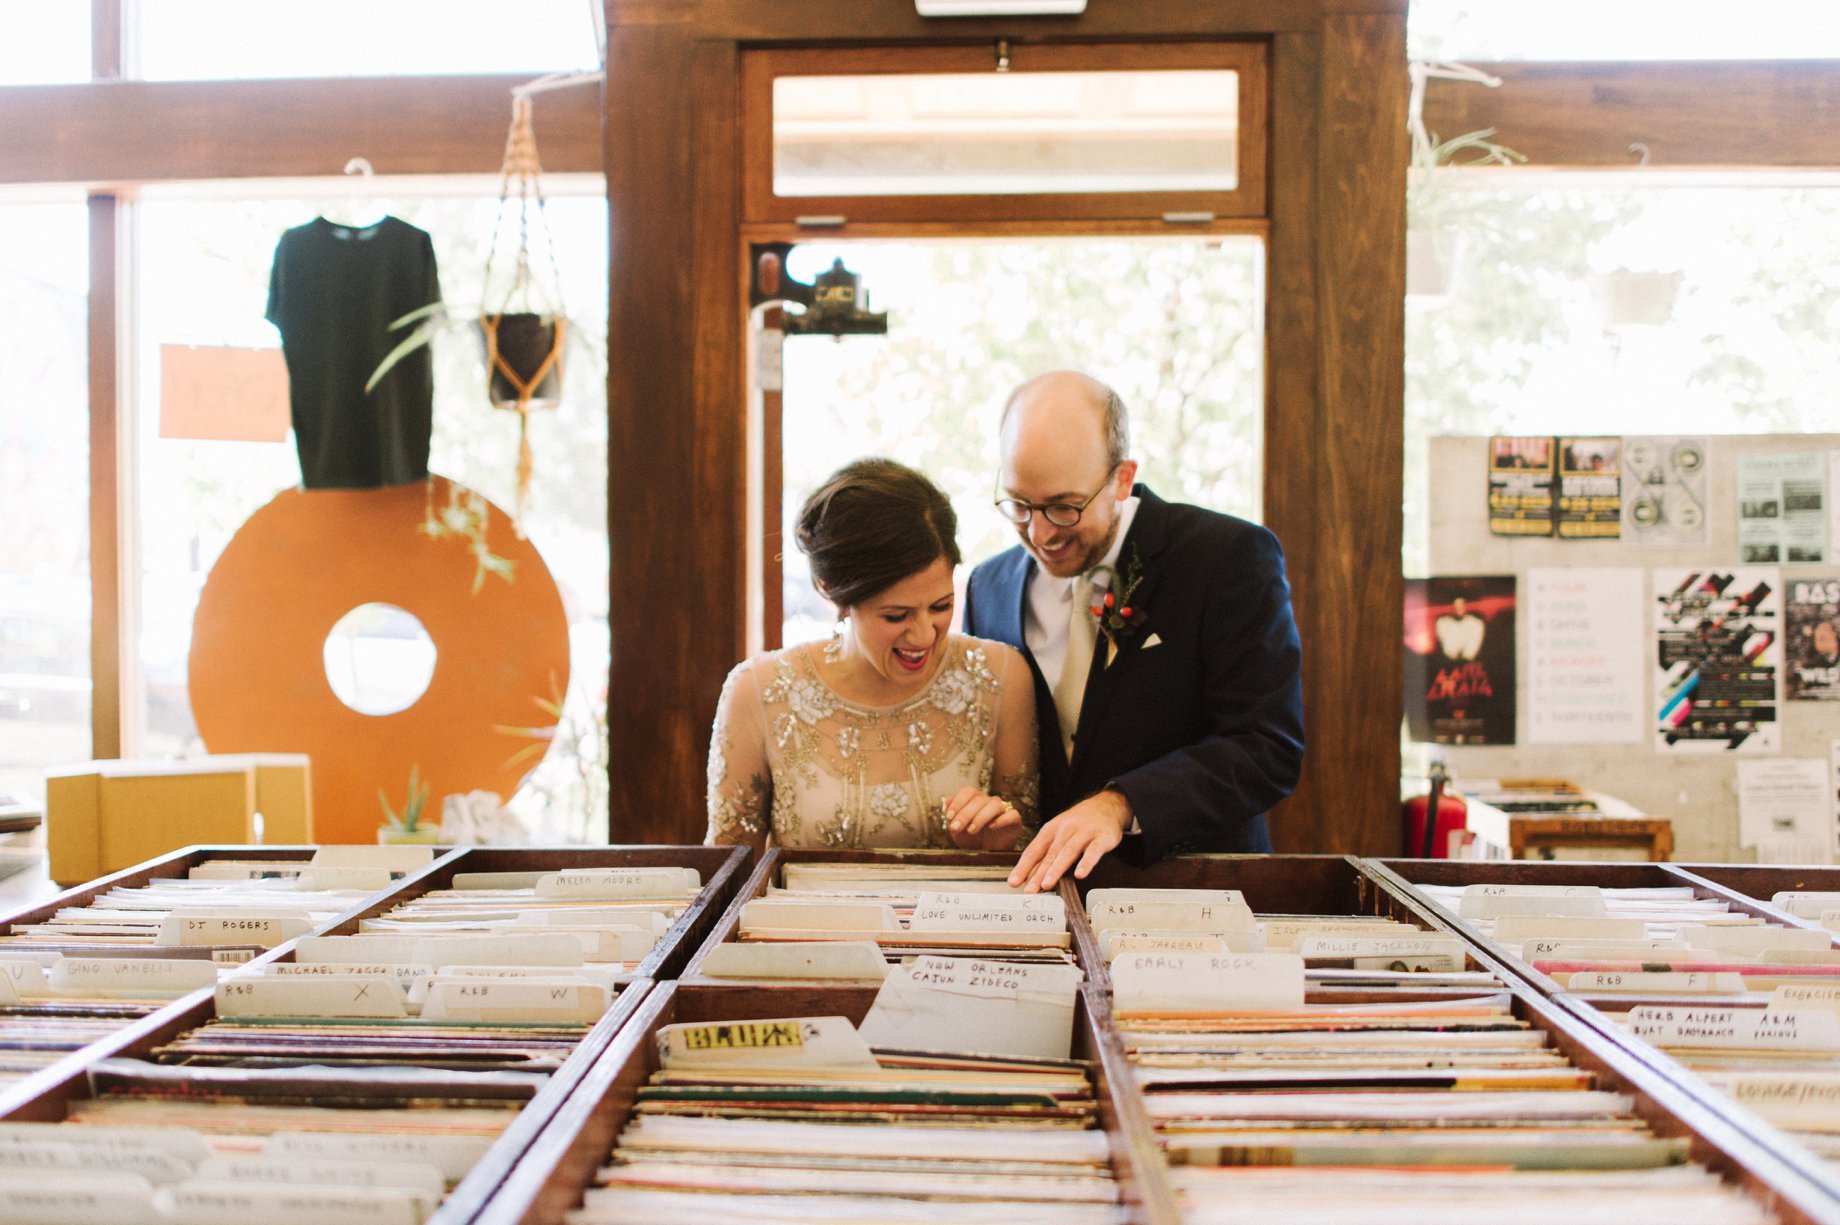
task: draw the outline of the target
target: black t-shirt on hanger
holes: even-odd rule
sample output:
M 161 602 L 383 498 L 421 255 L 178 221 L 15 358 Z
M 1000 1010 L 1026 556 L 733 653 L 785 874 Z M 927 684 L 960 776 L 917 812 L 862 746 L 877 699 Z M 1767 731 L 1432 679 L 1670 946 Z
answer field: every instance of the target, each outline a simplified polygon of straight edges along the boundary
M 306 488 L 365 488 L 415 482 L 426 477 L 432 418 L 432 357 L 426 346 L 406 356 L 368 395 L 363 387 L 377 366 L 411 329 L 389 331 L 390 322 L 441 297 L 432 242 L 428 233 L 392 216 L 360 229 L 319 218 L 285 232 L 277 245 L 266 316 L 280 330 L 290 379 L 292 420 Z

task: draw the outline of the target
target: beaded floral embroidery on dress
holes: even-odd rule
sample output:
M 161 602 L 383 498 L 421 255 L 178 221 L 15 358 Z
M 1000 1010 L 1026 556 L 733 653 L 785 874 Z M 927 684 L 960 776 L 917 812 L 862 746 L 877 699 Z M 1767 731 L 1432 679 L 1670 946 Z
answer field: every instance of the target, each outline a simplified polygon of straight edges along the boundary
M 732 730 L 719 721 L 711 747 L 710 821 L 712 839 L 728 830 L 757 834 L 766 823 L 760 809 L 770 804 L 773 839 L 781 845 L 839 847 L 951 847 L 941 803 L 968 784 L 989 791 L 993 775 L 994 742 L 1004 686 L 991 665 L 988 644 L 954 635 L 936 675 L 912 699 L 890 708 L 861 707 L 841 697 L 819 674 L 815 648 L 795 647 L 763 656 L 737 670 L 730 686 L 750 667 L 759 698 L 753 725 L 766 729 L 765 748 L 771 776 L 771 801 L 758 774 L 750 782 L 731 776 Z M 1036 822 L 1036 788 L 1032 751 L 1025 766 L 1005 773 L 1002 794 L 1022 810 L 1025 825 Z M 724 703 L 725 718 L 740 718 Z

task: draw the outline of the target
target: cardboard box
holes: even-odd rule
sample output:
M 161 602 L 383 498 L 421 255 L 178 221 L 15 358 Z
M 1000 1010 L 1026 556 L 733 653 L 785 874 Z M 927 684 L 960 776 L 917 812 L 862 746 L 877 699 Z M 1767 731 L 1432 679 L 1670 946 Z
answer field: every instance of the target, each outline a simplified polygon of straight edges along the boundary
M 46 822 L 50 877 L 59 883 L 81 883 L 193 844 L 300 844 L 313 842 L 309 758 L 301 754 L 249 754 L 202 757 L 185 761 L 103 760 L 61 768 L 47 772 Z

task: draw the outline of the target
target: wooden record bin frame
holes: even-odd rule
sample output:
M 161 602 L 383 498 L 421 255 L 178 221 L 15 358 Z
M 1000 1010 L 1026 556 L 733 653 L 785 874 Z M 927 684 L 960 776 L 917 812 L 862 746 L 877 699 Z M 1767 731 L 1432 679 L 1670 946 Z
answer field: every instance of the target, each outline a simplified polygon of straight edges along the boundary
M 386 913 L 400 902 L 449 885 L 456 873 L 466 871 L 547 871 L 622 866 L 696 867 L 704 878 L 701 891 L 632 975 L 619 976 L 615 1003 L 534 1095 L 504 1136 L 444 1202 L 430 1225 L 457 1225 L 478 1209 L 514 1161 L 636 1008 L 651 984 L 649 970 L 675 974 L 729 903 L 752 852 L 746 847 L 616 847 L 450 849 L 425 867 L 369 897 L 309 933 L 316 936 L 354 933 L 362 920 Z M 112 1059 L 147 1059 L 155 1048 L 216 1017 L 214 990 L 202 989 L 178 998 L 0 1091 L 0 1119 L 53 1120 L 63 1119 L 69 1102 L 92 1094 L 99 1064 Z M 316 847 L 191 847 L 64 892 L 55 899 L 5 918 L 4 923 L 33 922 L 64 906 L 82 904 L 111 888 L 185 874 L 190 867 L 217 857 L 295 862 L 311 857 Z M 183 951 L 110 946 L 98 952 L 122 956 L 209 956 L 210 948 Z M 294 959 L 294 940 L 252 956 L 248 965 Z M 191 1075 L 222 1080 L 227 1070 L 193 1068 Z M 179 1076 L 188 1069 L 149 1064 Z M 355 1094 L 367 1093 L 363 1083 L 353 1082 Z M 336 1083 L 336 1077 L 319 1077 L 317 1084 Z
M 568 870 L 629 867 L 686 867 L 698 869 L 704 881 L 696 898 L 659 938 L 651 952 L 628 974 L 616 978 L 617 982 L 675 978 L 732 901 L 752 852 L 748 847 L 672 846 L 599 846 L 556 848 L 512 847 L 475 847 L 441 858 L 431 867 L 346 914 L 313 935 L 354 935 L 364 920 L 382 917 L 404 902 L 436 890 L 449 888 L 455 876 L 463 873 L 506 872 L 544 873 Z
M 553 1115 L 546 1129 L 477 1220 L 478 1225 L 560 1225 L 566 1212 L 580 1204 L 583 1194 L 631 1115 L 637 1090 L 660 1064 L 654 1034 L 668 1024 L 842 1015 L 859 1024 L 878 993 L 875 986 L 736 985 L 706 986 L 677 983 L 658 986 L 570 1101 Z M 1107 1134 L 1121 1199 L 1135 1222 L 1174 1222 L 1179 1219 L 1147 1116 L 1109 1022 L 1103 998 L 1082 987 L 1075 1008 L 1073 1057 L 1091 1062 L 1100 1124 Z
M 1266 913 L 1379 916 L 1409 923 L 1431 932 L 1457 935 L 1466 947 L 1466 969 L 1492 972 L 1507 985 L 1515 976 L 1487 951 L 1487 946 L 1443 916 L 1439 910 L 1394 879 L 1368 870 L 1368 862 L 1351 856 L 1210 854 L 1177 857 L 1139 868 L 1109 859 L 1102 860 L 1086 880 L 1075 882 L 1079 898 L 1076 926 L 1090 952 L 1089 981 L 1108 994 L 1111 989 L 1110 973 L 1084 905 L 1087 894 L 1097 888 L 1240 889 L 1252 911 Z M 1394 994 L 1377 995 L 1360 988 L 1316 987 L 1309 990 L 1309 1001 L 1324 1003 L 1399 998 Z M 1423 988 L 1424 997 L 1476 995 L 1477 987 Z
M 1791 866 L 1787 865 L 1675 863 L 1668 865 L 1671 871 L 1694 882 L 1706 882 L 1718 888 L 1742 895 L 1783 924 L 1808 929 L 1822 929 L 1818 922 L 1794 916 L 1775 906 L 1771 899 L 1777 892 L 1794 891 L 1840 892 L 1840 865 Z M 1830 933 L 1839 942 L 1840 933 Z
M 301 863 L 311 860 L 318 847 L 311 845 L 275 846 L 194 845 L 64 890 L 53 897 L 0 915 L 0 935 L 9 935 L 19 926 L 45 922 L 61 909 L 88 905 L 112 889 L 146 886 L 156 879 L 184 878 L 191 868 L 219 859 Z M 251 945 L 197 946 L 129 946 L 77 942 L 35 946 L 41 950 L 80 954 L 84 956 L 210 957 L 214 960 L 228 960 L 213 956 L 214 952 L 247 951 L 249 956 L 234 960 L 250 960 L 270 951 Z M 392 882 L 392 890 L 403 882 Z
M 1499 959 L 1531 990 L 1574 1017 L 1606 1047 L 1643 1066 L 1670 1093 L 1694 1102 L 1699 1113 L 1746 1137 L 1795 1174 L 1797 1182 L 1817 1187 L 1826 1202 L 1818 1213 L 1809 1208 L 1808 1219 L 1840 1221 L 1840 1177 L 1795 1136 L 1780 1129 L 1708 1083 L 1667 1052 L 1627 1032 L 1604 1011 L 1642 1006 L 1713 1008 L 1763 1008 L 1764 1001 L 1650 993 L 1571 992 L 1515 955 L 1502 952 Z M 1733 909 L 1787 925 L 1810 926 L 1743 892 L 1782 879 L 1781 889 L 1808 882 L 1810 872 L 1840 872 L 1840 868 L 1778 868 L 1755 865 L 1690 865 L 1571 861 L 1370 860 L 1366 864 L 1379 875 L 1395 879 L 1410 894 L 1418 884 L 1459 885 L 1491 883 L 1595 885 L 1606 888 L 1691 886 L 1698 897 L 1716 897 L 1729 903 Z M 1460 918 L 1452 924 L 1471 943 L 1486 949 L 1498 948 Z
M 749 902 L 765 897 L 770 887 L 780 882 L 786 864 L 811 863 L 936 866 L 948 873 L 953 867 L 1014 865 L 1014 857 L 1000 853 L 952 850 L 837 850 L 793 848 L 769 848 L 706 938 L 677 977 L 687 984 L 702 987 L 733 987 L 744 983 L 766 987 L 800 986 L 818 988 L 840 986 L 838 980 L 714 978 L 706 975 L 702 968 L 713 947 L 737 941 L 743 907 Z M 1096 951 L 1087 928 L 1085 943 L 1075 916 L 1080 907 L 1069 876 L 1059 884 L 1059 895 L 1066 904 L 1073 955 L 1083 968 L 1089 967 Z
M 1728 904 L 1733 910 L 1778 923 L 1786 918 L 1774 909 L 1729 888 L 1672 869 L 1671 865 L 1631 862 L 1384 859 L 1365 861 L 1369 870 L 1409 894 L 1420 898 L 1427 909 L 1444 916 L 1445 923 L 1546 997 L 1572 994 L 1515 952 L 1498 945 L 1461 916 L 1445 915 L 1432 900 L 1416 892 L 1415 885 L 1459 886 L 1481 884 L 1556 885 L 1591 885 L 1607 888 L 1690 887 L 1697 898 L 1715 898 Z M 1648 1003 L 1708 1005 L 1704 996 L 1684 997 L 1655 994 L 1643 997 Z M 1597 998 L 1596 993 L 1582 993 L 1579 998 Z
M 551 1115 L 566 1102 L 641 1005 L 653 985 L 644 979 L 621 986 L 611 1009 L 595 1023 L 553 1073 L 539 1085 L 444 1082 L 439 1074 L 406 1076 L 394 1086 L 373 1069 L 362 1075 L 317 1074 L 301 1069 L 204 1068 L 153 1063 L 153 1050 L 216 1018 L 214 993 L 199 990 L 140 1024 L 105 1052 L 94 1052 L 82 1067 L 68 1070 L 57 1083 L 26 1102 L 0 1111 L 4 1121 L 62 1122 L 74 1103 L 99 1097 L 112 1087 L 134 1083 L 164 1082 L 216 1086 L 249 1102 L 267 1096 L 289 1100 L 337 1086 L 342 1097 L 366 1100 L 384 1107 L 451 1089 L 471 1097 L 528 1099 L 502 1134 L 432 1214 L 424 1225 L 461 1225 L 477 1216 L 526 1150 L 543 1133 Z M 104 1059 L 139 1060 L 146 1064 L 145 1074 Z

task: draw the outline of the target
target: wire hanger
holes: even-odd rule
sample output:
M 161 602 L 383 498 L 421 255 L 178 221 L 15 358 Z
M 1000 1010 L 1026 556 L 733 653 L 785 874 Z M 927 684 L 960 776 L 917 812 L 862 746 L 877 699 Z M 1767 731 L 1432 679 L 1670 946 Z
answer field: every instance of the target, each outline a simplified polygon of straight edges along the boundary
M 343 175 L 354 176 L 361 185 L 360 189 L 333 202 L 321 215 L 335 224 L 351 229 L 364 229 L 374 226 L 384 218 L 388 211 L 372 190 L 376 175 L 372 165 L 365 157 L 352 157 L 343 166 Z

